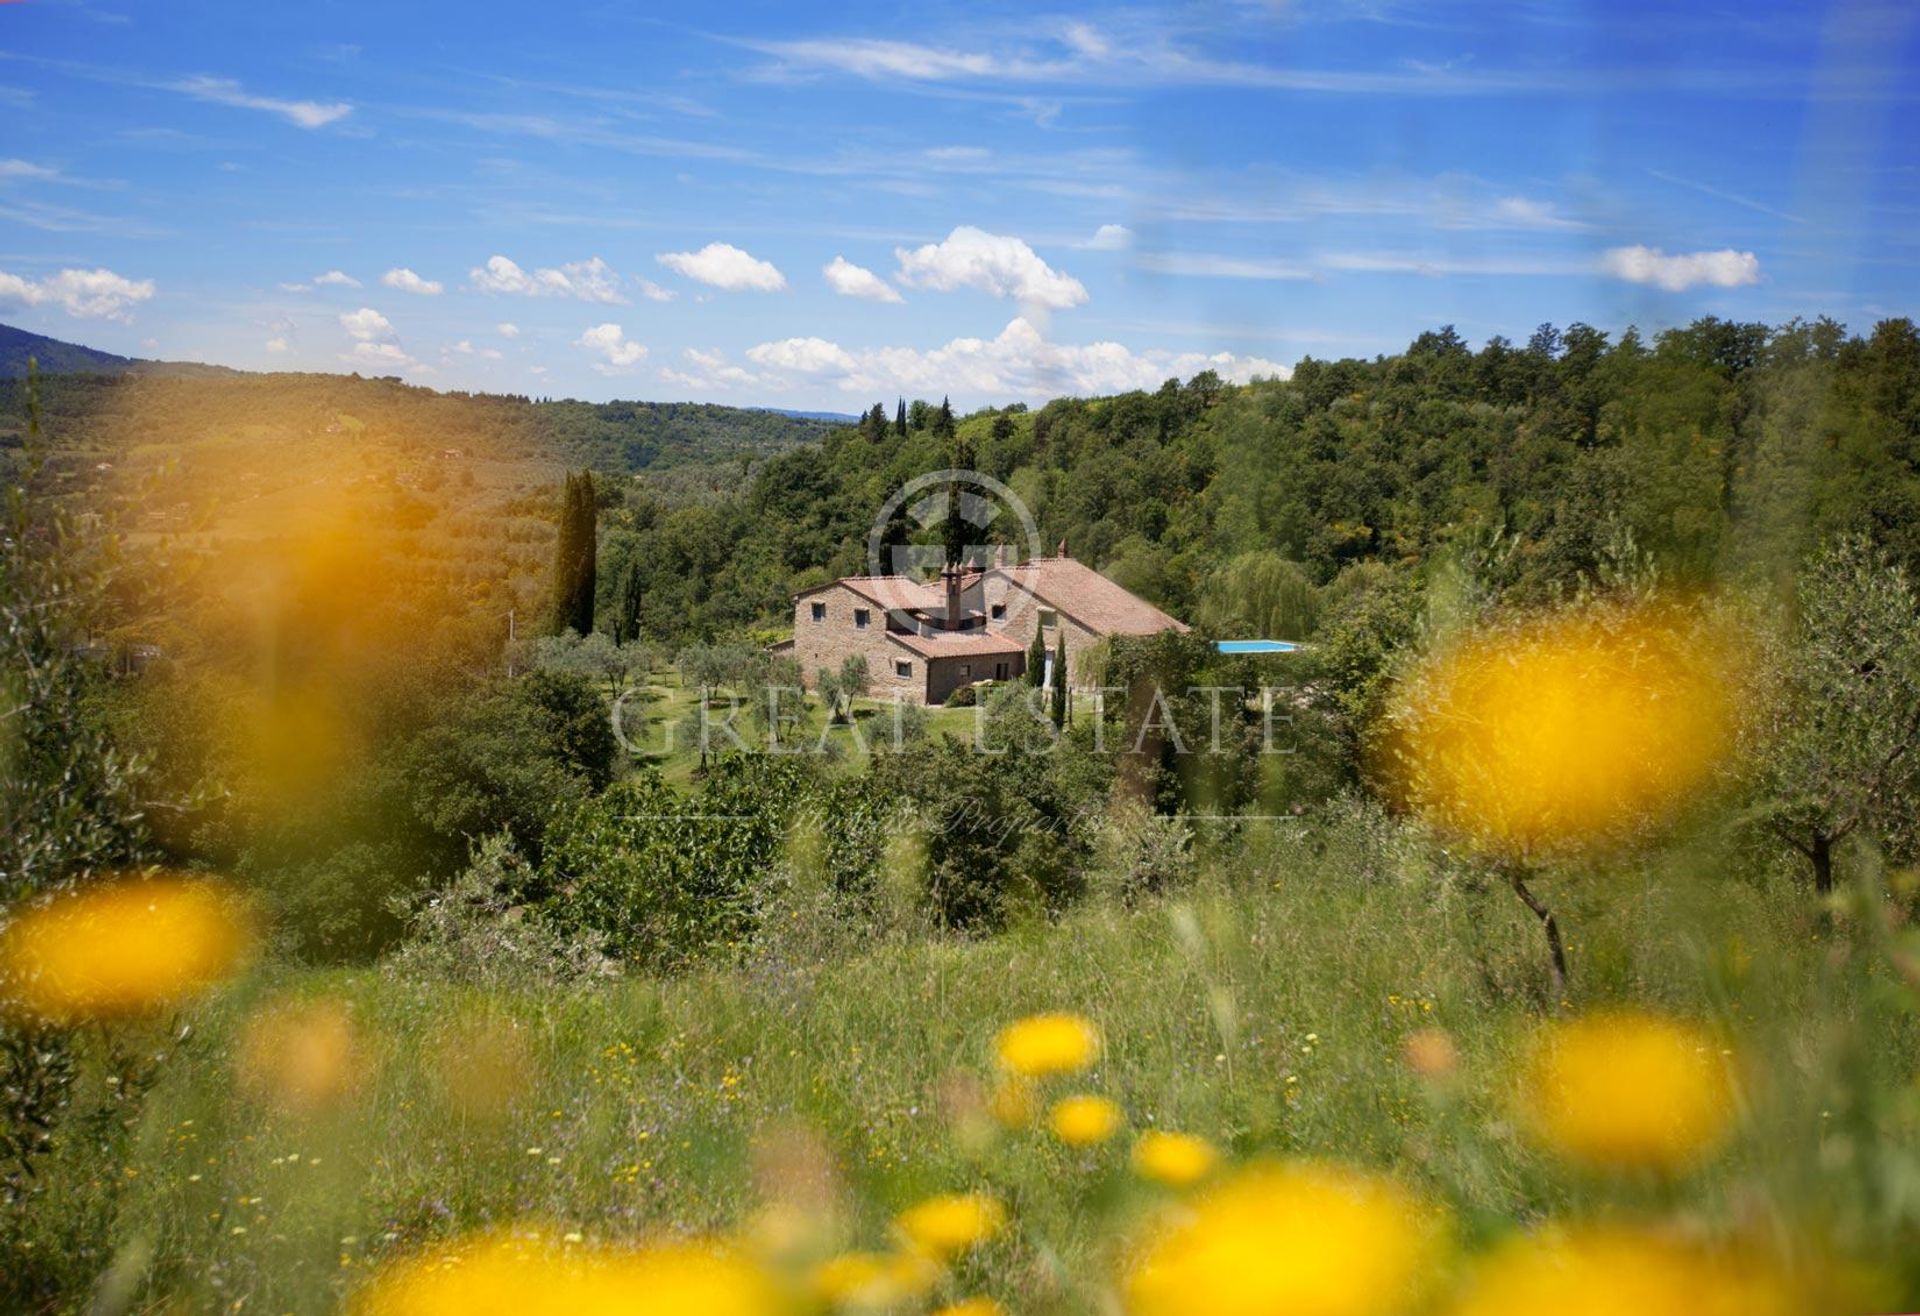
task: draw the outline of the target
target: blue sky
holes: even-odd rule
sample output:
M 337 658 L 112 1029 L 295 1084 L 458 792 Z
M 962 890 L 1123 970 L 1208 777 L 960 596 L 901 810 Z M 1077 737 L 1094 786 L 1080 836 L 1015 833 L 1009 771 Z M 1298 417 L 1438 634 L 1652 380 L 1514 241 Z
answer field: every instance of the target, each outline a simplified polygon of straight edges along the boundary
M 1706 314 L 1773 321 L 1829 313 L 1858 330 L 1920 306 L 1920 8 L 1908 3 L 1748 5 L 1250 2 L 1103 8 L 972 3 L 697 5 L 0 0 L 0 320 L 112 350 L 260 369 L 360 370 L 442 387 L 600 398 L 695 399 L 850 411 L 904 393 L 975 405 L 1145 386 L 1210 365 L 1235 379 L 1285 369 L 1304 356 L 1373 355 L 1447 322 L 1475 343 L 1549 321 L 1654 330 Z

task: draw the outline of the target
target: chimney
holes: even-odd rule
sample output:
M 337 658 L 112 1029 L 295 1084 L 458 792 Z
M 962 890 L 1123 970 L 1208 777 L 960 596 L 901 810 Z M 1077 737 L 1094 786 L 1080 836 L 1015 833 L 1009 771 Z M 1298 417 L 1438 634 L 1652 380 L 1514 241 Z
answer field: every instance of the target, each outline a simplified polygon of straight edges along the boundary
M 1070 556 L 1066 539 L 1062 538 L 1057 547 L 1056 556 L 1060 558 L 1067 558 Z
M 955 564 L 942 569 L 942 579 L 945 589 L 945 605 L 944 624 L 946 630 L 959 630 L 962 622 L 960 617 L 962 568 Z

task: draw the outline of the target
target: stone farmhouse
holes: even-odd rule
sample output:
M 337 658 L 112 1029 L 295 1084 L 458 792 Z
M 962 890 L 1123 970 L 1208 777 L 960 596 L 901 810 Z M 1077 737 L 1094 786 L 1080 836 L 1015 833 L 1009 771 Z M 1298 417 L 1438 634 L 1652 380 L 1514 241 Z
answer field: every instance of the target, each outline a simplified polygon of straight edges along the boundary
M 1013 564 L 1003 553 L 990 565 L 949 568 L 936 581 L 922 582 L 903 576 L 848 576 L 795 595 L 793 652 L 809 685 L 822 667 L 837 671 L 847 655 L 866 657 L 873 696 L 939 705 L 960 687 L 984 680 L 1004 681 L 1023 675 L 1036 630 L 1044 635 L 1049 664 L 1063 633 L 1070 672 L 1079 653 L 1104 638 L 1186 630 L 1187 626 L 1067 554 L 1063 543 L 1056 555 Z

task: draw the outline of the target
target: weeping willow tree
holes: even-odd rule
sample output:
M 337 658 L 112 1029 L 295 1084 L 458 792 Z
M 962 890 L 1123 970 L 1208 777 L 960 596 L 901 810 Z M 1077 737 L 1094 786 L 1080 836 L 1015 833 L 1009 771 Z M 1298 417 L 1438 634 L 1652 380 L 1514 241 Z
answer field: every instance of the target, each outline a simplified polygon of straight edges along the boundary
M 1269 550 L 1258 550 L 1236 556 L 1214 572 L 1204 586 L 1197 612 L 1199 622 L 1211 632 L 1225 636 L 1293 640 L 1305 639 L 1315 627 L 1320 613 L 1320 594 L 1304 567 Z

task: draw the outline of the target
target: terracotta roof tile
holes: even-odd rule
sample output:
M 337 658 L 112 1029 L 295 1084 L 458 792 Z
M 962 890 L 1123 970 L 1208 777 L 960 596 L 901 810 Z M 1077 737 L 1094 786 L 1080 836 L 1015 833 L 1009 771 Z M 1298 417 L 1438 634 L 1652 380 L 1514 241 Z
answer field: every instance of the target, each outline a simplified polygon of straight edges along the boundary
M 1017 565 L 991 569 L 1045 603 L 1100 634 L 1145 635 L 1165 630 L 1188 631 L 1188 627 L 1078 560 L 1065 557 L 1036 558 Z
M 989 631 L 947 632 L 927 634 L 905 634 L 889 632 L 887 638 L 926 658 L 1007 655 L 1023 653 L 1025 647 L 1001 634 Z

